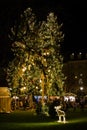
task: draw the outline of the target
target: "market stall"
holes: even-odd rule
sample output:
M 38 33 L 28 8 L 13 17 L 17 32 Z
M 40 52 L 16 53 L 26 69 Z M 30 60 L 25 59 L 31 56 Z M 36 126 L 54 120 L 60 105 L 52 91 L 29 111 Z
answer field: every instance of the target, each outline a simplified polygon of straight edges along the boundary
M 0 87 L 0 112 L 4 113 L 2 112 L 9 113 L 11 112 L 11 94 L 8 88 L 9 87 Z

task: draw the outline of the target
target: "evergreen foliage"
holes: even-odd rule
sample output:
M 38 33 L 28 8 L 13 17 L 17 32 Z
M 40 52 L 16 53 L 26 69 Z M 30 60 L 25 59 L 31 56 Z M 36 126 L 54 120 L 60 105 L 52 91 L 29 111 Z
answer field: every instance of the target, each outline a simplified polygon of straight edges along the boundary
M 49 13 L 46 21 L 42 21 L 38 23 L 36 20 L 35 13 L 34 15 L 31 8 L 27 8 L 20 16 L 19 24 L 13 26 L 15 27 L 11 28 L 11 32 L 9 36 L 12 41 L 14 41 L 12 44 L 12 48 L 11 48 L 14 54 L 14 58 L 9 64 L 7 70 L 7 80 L 9 87 L 10 87 L 14 90 L 20 90 L 17 92 L 24 93 L 32 93 L 35 95 L 41 95 L 43 90 L 47 96 L 54 95 L 61 95 L 63 91 L 64 82 L 65 78 L 64 74 L 62 73 L 63 63 L 63 58 L 60 51 L 61 43 L 62 43 L 64 39 L 64 35 L 62 31 L 61 32 L 62 24 L 60 25 L 59 26 L 57 16 L 55 16 L 53 12 Z M 44 89 L 42 87 L 43 85 Z M 43 89 L 42 91 L 40 90 Z

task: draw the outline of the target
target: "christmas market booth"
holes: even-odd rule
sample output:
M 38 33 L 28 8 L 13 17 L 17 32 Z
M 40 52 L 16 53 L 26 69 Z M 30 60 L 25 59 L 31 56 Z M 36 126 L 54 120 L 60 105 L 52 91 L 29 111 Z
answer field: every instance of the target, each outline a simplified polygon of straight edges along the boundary
M 9 89 L 7 88 L 9 87 L 0 87 L 0 112 L 3 113 L 10 113 L 11 111 L 11 94 Z
M 71 101 L 71 102 L 75 101 L 77 95 L 73 93 L 72 93 L 68 92 L 70 93 L 65 93 L 64 98 L 65 101 Z

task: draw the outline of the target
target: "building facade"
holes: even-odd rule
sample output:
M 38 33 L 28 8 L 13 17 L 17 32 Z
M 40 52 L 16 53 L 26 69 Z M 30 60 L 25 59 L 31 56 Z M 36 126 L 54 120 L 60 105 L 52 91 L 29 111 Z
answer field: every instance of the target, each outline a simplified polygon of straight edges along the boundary
M 64 65 L 63 70 L 66 77 L 67 77 L 65 83 L 65 91 L 67 92 L 71 92 L 76 94 L 85 95 L 87 94 L 87 59 L 82 60 L 84 59 L 77 59 L 77 60 L 72 59 L 68 61 L 64 63 Z

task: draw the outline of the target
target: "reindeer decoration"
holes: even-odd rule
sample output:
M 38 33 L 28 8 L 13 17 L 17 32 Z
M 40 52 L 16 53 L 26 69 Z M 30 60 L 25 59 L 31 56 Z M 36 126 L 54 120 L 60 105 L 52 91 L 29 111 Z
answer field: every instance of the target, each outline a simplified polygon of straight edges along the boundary
M 56 111 L 59 118 L 58 122 L 62 122 L 63 120 L 64 124 L 66 120 L 65 117 L 65 112 L 63 110 L 59 110 L 61 109 L 61 106 L 55 106 L 54 108 Z

